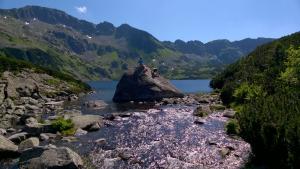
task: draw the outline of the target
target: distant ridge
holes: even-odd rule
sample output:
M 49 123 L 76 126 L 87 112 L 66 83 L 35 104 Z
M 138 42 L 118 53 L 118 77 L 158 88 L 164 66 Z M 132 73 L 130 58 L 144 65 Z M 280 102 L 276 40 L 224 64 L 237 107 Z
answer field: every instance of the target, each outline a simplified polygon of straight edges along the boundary
M 80 79 L 85 80 L 110 79 L 119 79 L 124 71 L 129 67 L 134 67 L 138 58 L 142 57 L 146 63 L 153 67 L 157 67 L 165 77 L 173 79 L 189 79 L 210 78 L 229 64 L 246 55 L 258 46 L 272 41 L 274 39 L 264 38 L 252 39 L 248 38 L 240 41 L 216 40 L 204 44 L 200 41 L 191 41 L 185 42 L 181 40 L 177 40 L 174 42 L 164 41 L 160 41 L 148 32 L 134 28 L 127 24 L 123 24 L 117 27 L 108 22 L 104 22 L 97 24 L 75 18 L 60 10 L 37 6 L 26 6 L 22 8 L 6 9 L 0 9 L 0 50 L 3 55 L 28 61 L 32 63 L 52 69 L 56 69 L 75 76 Z

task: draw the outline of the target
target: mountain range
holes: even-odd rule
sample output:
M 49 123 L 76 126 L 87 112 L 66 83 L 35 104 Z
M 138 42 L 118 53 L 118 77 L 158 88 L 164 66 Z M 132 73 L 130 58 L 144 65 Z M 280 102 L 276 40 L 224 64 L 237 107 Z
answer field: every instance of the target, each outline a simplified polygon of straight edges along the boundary
M 138 58 L 142 57 L 147 65 L 158 68 L 159 72 L 168 78 L 177 79 L 187 79 L 210 78 L 225 68 L 229 64 L 248 54 L 258 46 L 275 40 L 270 38 L 245 39 L 232 42 L 226 39 L 216 40 L 206 43 L 197 40 L 185 42 L 181 40 L 176 40 L 175 42 L 165 41 L 160 41 L 148 32 L 135 28 L 127 24 L 123 24 L 117 27 L 108 22 L 104 22 L 97 24 L 75 18 L 62 11 L 38 6 L 26 6 L 26 7 L 14 9 L 0 9 L 0 55 L 6 57 L 28 61 L 34 64 L 66 73 L 82 80 L 119 79 L 123 72 L 136 66 Z

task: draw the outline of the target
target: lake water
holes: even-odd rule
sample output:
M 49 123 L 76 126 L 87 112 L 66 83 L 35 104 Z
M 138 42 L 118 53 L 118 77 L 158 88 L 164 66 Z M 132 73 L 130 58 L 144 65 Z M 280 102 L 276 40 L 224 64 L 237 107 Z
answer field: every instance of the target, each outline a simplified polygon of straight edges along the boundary
M 211 92 L 212 90 L 209 86 L 209 84 L 210 80 L 206 79 L 204 80 L 171 80 L 171 83 L 175 86 L 180 90 L 185 93 L 197 93 L 201 92 L 204 93 Z M 94 98 L 91 99 L 100 99 L 109 102 L 111 102 L 113 96 L 117 85 L 118 81 L 93 81 L 88 83 L 92 88 L 98 92 L 98 94 L 89 96 Z

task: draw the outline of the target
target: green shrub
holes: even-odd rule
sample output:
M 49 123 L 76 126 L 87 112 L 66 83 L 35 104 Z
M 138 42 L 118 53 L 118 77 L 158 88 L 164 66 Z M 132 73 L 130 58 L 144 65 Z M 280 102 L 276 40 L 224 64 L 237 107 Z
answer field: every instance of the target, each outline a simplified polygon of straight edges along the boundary
M 238 118 L 241 130 L 240 134 L 245 140 L 251 144 L 252 150 L 257 159 L 261 160 L 273 168 L 300 168 L 300 98 L 300 94 L 287 91 L 283 91 L 265 98 L 260 98 L 251 101 L 251 103 L 244 105 L 244 107 L 237 117 Z
M 53 121 L 51 124 L 53 128 L 54 129 L 60 132 L 64 135 L 73 135 L 75 133 L 74 124 L 71 119 L 65 119 L 61 117 L 62 118 L 59 118 Z
M 262 88 L 263 87 L 261 87 L 257 85 L 250 85 L 247 83 L 242 83 L 239 87 L 235 89 L 233 94 L 235 103 L 240 104 L 246 103 L 248 101 L 252 99 L 256 99 L 258 97 L 264 97 L 265 94 Z
M 230 135 L 236 135 L 238 134 L 240 130 L 239 125 L 236 119 L 231 119 L 231 121 L 230 119 L 226 125 L 226 133 Z
M 284 37 L 265 45 L 260 46 L 246 57 L 231 65 L 212 80 L 211 86 L 216 89 L 221 89 L 221 98 L 224 104 L 232 106 L 239 112 L 236 115 L 240 129 L 240 136 L 251 144 L 252 151 L 254 154 L 255 161 L 265 164 L 270 168 L 300 168 L 300 78 L 300 32 Z M 226 128 L 229 133 L 236 133 L 235 129 L 236 123 L 229 122 Z

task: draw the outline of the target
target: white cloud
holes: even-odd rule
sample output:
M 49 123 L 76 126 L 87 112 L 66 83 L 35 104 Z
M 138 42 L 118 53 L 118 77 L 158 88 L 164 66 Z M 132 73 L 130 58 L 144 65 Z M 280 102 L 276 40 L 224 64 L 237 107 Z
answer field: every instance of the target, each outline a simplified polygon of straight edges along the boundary
M 85 14 L 87 11 L 87 7 L 85 6 L 78 6 L 80 7 L 75 7 L 75 9 L 76 9 L 78 13 L 83 14 Z

